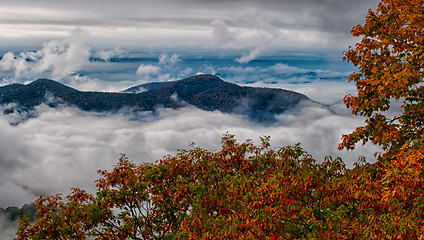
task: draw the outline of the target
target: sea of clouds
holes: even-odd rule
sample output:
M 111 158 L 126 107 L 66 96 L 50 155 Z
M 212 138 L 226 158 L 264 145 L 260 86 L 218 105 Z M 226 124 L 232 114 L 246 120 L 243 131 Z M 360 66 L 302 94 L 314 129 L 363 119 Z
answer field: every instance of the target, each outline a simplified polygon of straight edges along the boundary
M 361 5 L 351 1 L 299 2 L 271 1 L 233 10 L 238 1 L 215 4 L 210 1 L 200 1 L 209 6 L 205 10 L 188 8 L 177 11 L 183 18 L 170 13 L 176 13 L 174 5 L 158 0 L 156 11 L 149 8 L 109 3 L 86 2 L 83 9 L 77 1 L 71 5 L 37 1 L 37 11 L 21 9 L 32 1 L 25 4 L 10 1 L 20 7 L 3 6 L 4 17 L 20 24 L 6 24 L 3 32 L 6 38 L 2 40 L 3 46 L 39 41 L 56 29 L 57 23 L 66 25 L 66 29 L 75 28 L 73 20 L 90 19 L 90 29 L 97 33 L 97 39 L 118 45 L 126 37 L 137 46 L 169 45 L 169 38 L 175 46 L 195 46 L 195 51 L 151 50 L 116 47 L 101 49 L 89 47 L 90 33 L 76 28 L 67 37 L 46 41 L 40 48 L 15 51 L 0 48 L 0 86 L 15 83 L 28 83 L 39 78 L 49 78 L 81 90 L 106 91 L 119 91 L 143 83 L 155 81 L 173 81 L 200 73 L 216 74 L 227 81 L 247 86 L 283 88 L 301 92 L 320 104 L 300 105 L 277 117 L 274 124 L 257 123 L 238 115 L 210 112 L 188 107 L 180 110 L 162 109 L 156 113 L 123 111 L 118 114 L 84 112 L 75 108 L 62 106 L 54 109 L 42 104 L 29 113 L 17 113 L 5 115 L 0 107 L 0 207 L 19 206 L 33 201 L 41 195 L 68 193 L 71 187 L 80 187 L 94 192 L 97 169 L 111 169 L 123 152 L 136 162 L 152 162 L 196 142 L 198 146 L 214 150 L 219 148 L 221 135 L 229 131 L 242 141 L 248 138 L 259 144 L 259 136 L 270 135 L 273 148 L 299 142 L 318 161 L 322 161 L 326 155 L 341 156 L 349 167 L 360 156 L 367 156 L 369 161 L 374 161 L 373 154 L 378 148 L 368 145 L 351 152 L 337 150 L 341 135 L 350 132 L 364 120 L 351 115 L 341 100 L 345 94 L 354 93 L 354 86 L 347 83 L 347 76 L 353 70 L 339 63 L 342 53 L 330 54 L 323 52 L 291 52 L 273 53 L 273 47 L 284 46 L 289 48 L 306 47 L 310 50 L 336 45 L 344 47 L 347 41 L 348 29 L 358 22 L 356 12 L 371 5 L 375 5 L 375 1 L 362 0 Z M 11 239 L 17 227 L 0 216 L 0 239 Z M 158 13 L 168 16 L 171 24 L 159 31 L 155 29 Z M 228 50 L 220 52 L 197 52 L 197 48 L 206 45 Z M 139 27 L 139 16 L 145 16 L 150 25 Z M 14 41 L 13 35 L 27 33 L 23 40 Z M 191 25 L 180 34 L 174 29 L 187 24 Z M 97 14 L 87 14 L 86 9 L 94 9 L 102 20 L 96 21 Z M 32 24 L 22 24 L 22 11 L 28 20 Z M 211 12 L 220 13 L 212 18 L 204 18 Z M 137 9 L 136 15 L 127 14 L 132 9 Z M 50 19 L 47 26 L 43 20 L 47 15 Z M 40 14 L 45 6 L 53 7 L 46 10 Z M 198 24 L 209 26 L 203 30 Z M 340 28 L 344 34 L 337 33 Z
M 280 88 L 301 92 L 318 103 L 303 103 L 276 117 L 276 122 L 264 124 L 252 121 L 243 116 L 215 111 L 210 112 L 190 107 L 177 110 L 161 109 L 156 112 L 132 112 L 130 108 L 114 114 L 87 112 L 67 106 L 51 108 L 43 104 L 28 112 L 3 113 L 9 106 L 0 106 L 0 207 L 19 206 L 32 202 L 39 197 L 59 193 L 68 194 L 71 187 L 79 187 L 94 193 L 98 169 L 111 169 L 123 153 L 135 162 L 153 162 L 168 154 L 176 154 L 178 149 L 185 149 L 193 142 L 206 149 L 219 150 L 221 136 L 226 133 L 235 134 L 239 141 L 250 139 L 259 144 L 259 136 L 271 136 L 271 143 L 274 148 L 298 143 L 320 163 L 327 155 L 334 157 L 341 156 L 349 168 L 362 155 L 372 162 L 376 159 L 372 156 L 381 149 L 371 145 L 360 146 L 354 151 L 337 151 L 342 134 L 349 133 L 363 123 L 363 119 L 352 115 L 342 102 L 343 95 L 354 93 L 354 85 L 346 83 L 350 70 L 344 65 L 337 65 L 333 57 L 310 53 L 273 55 L 255 60 L 260 54 L 243 55 L 238 53 L 204 53 L 182 52 L 176 53 L 127 50 L 118 48 L 108 49 L 93 49 L 87 46 L 85 32 L 76 29 L 66 38 L 48 41 L 38 50 L 19 52 L 5 52 L 0 61 L 0 86 L 15 83 L 28 83 L 39 78 L 50 78 L 80 90 L 119 91 L 143 83 L 157 81 L 173 81 L 201 73 L 216 74 L 226 81 L 246 86 Z M 9 225 L 0 215 L 0 238 L 11 238 L 17 225 Z M 224 41 L 231 41 L 231 32 L 226 33 L 227 29 L 219 21 L 212 23 L 220 35 L 229 34 Z M 48 101 L 56 101 L 53 95 Z
M 153 162 L 168 154 L 175 154 L 178 149 L 187 148 L 191 141 L 207 149 L 215 150 L 219 149 L 221 136 L 226 133 L 235 134 L 240 141 L 251 139 L 258 144 L 260 136 L 271 136 L 272 147 L 277 147 L 299 143 L 318 161 L 322 161 L 326 155 L 341 156 L 349 167 L 361 156 L 366 156 L 370 162 L 378 148 L 366 145 L 352 152 L 336 150 L 342 136 L 363 123 L 363 119 L 351 115 L 342 102 L 343 95 L 354 92 L 354 86 L 345 82 L 349 73 L 344 66 L 334 68 L 322 61 L 326 57 L 306 54 L 288 58 L 265 58 L 245 64 L 240 60 L 243 56 L 224 53 L 218 56 L 160 52 L 137 52 L 117 48 L 96 50 L 87 47 L 85 32 L 76 29 L 66 38 L 46 42 L 40 50 L 15 53 L 6 51 L 0 61 L 1 85 L 13 83 L 27 83 L 41 77 L 50 78 L 81 90 L 120 91 L 143 82 L 176 80 L 200 73 L 216 74 L 225 80 L 247 86 L 283 88 L 297 91 L 322 104 L 314 103 L 302 104 L 276 117 L 276 122 L 271 124 L 257 123 L 239 115 L 203 111 L 192 107 L 177 110 L 162 109 L 154 113 L 123 111 L 117 114 L 85 112 L 75 108 L 62 106 L 54 109 L 42 104 L 29 113 L 0 114 L 0 188 L 0 206 L 19 206 L 34 201 L 38 196 L 59 193 L 67 193 L 71 187 L 80 187 L 93 192 L 95 187 L 96 171 L 100 169 L 111 169 L 123 153 L 136 162 Z M 231 41 L 231 35 L 221 21 L 212 23 L 220 35 L 229 34 L 224 40 Z M 37 117 L 28 118 L 28 114 Z
M 220 112 L 208 112 L 190 107 L 178 110 L 163 109 L 154 114 L 131 116 L 127 114 L 102 114 L 82 111 L 71 107 L 53 108 L 43 105 L 36 108 L 38 117 L 29 119 L 17 125 L 10 125 L 12 116 L 0 116 L 0 128 L 2 132 L 0 139 L 0 177 L 0 206 L 15 205 L 19 206 L 32 201 L 41 195 L 49 195 L 57 193 L 67 193 L 71 187 L 81 187 L 92 192 L 94 188 L 94 181 L 97 177 L 96 169 L 110 169 L 123 153 L 136 162 L 153 162 L 168 154 L 175 154 L 178 149 L 187 148 L 191 141 L 206 149 L 219 150 L 221 134 L 228 133 L 235 134 L 240 141 L 252 139 L 259 144 L 259 136 L 271 136 L 272 146 L 276 147 L 295 144 L 300 141 L 302 147 L 320 162 L 327 156 L 342 156 L 348 166 L 352 166 L 359 156 L 372 156 L 378 149 L 371 146 L 360 148 L 353 152 L 337 151 L 337 146 L 343 133 L 348 133 L 363 120 L 353 117 L 337 105 L 326 107 L 314 104 L 308 104 L 291 110 L 277 117 L 278 121 L 270 126 L 250 121 L 244 117 Z

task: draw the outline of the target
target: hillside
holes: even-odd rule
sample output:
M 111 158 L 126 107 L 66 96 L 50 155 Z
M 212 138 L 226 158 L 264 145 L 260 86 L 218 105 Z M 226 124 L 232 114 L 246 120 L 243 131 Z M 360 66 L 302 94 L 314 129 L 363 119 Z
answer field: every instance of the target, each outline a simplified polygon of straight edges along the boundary
M 26 85 L 16 84 L 0 87 L 0 104 L 16 103 L 21 109 L 31 109 L 40 104 L 45 103 L 53 107 L 59 104 L 67 104 L 86 111 L 117 111 L 125 107 L 140 111 L 153 111 L 158 108 L 179 108 L 189 105 L 208 111 L 221 111 L 227 113 L 243 114 L 254 120 L 263 121 L 271 119 L 275 114 L 279 114 L 305 100 L 310 100 L 304 95 L 291 91 L 278 89 L 243 87 L 224 81 L 213 75 L 198 75 L 177 81 L 165 83 L 150 83 L 141 85 L 128 89 L 121 93 L 97 92 L 85 92 L 74 89 L 52 80 L 40 79 Z

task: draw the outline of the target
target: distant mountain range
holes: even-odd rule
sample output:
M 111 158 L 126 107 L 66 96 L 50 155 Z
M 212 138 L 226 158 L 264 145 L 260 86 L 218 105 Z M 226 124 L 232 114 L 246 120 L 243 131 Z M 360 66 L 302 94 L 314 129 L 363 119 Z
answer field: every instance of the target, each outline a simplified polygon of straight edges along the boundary
M 173 82 L 164 82 L 148 83 L 130 88 L 120 93 L 100 92 L 90 92 L 80 91 L 52 80 L 40 79 L 26 85 L 20 84 L 13 84 L 0 87 L 0 104 L 4 105 L 14 103 L 4 111 L 5 114 L 14 112 L 18 107 L 20 111 L 31 109 L 42 103 L 55 107 L 59 104 L 67 104 L 86 111 L 117 111 L 123 108 L 127 108 L 136 111 L 153 111 L 158 108 L 172 108 L 176 109 L 190 105 L 208 111 L 218 110 L 227 113 L 243 114 L 254 120 L 261 121 L 272 119 L 275 114 L 279 114 L 303 101 L 309 101 L 309 98 L 302 94 L 296 92 L 280 89 L 245 87 L 226 82 L 213 75 L 198 75 Z

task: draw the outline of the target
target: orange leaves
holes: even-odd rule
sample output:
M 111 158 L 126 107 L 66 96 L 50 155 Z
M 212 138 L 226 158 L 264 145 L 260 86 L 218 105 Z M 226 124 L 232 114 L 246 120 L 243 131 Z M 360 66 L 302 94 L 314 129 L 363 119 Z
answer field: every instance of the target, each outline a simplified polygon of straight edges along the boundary
M 391 161 L 381 161 L 374 164 L 357 163 L 353 169 L 346 169 L 342 160 L 328 157 L 319 164 L 298 146 L 271 149 L 266 143 L 261 146 L 255 146 L 249 141 L 239 144 L 232 135 L 224 135 L 221 150 L 214 152 L 198 148 L 183 150 L 175 156 L 168 156 L 155 164 L 134 164 L 123 156 L 112 171 L 100 171 L 101 177 L 98 181 L 96 197 L 79 189 L 74 189 L 72 194 L 63 199 L 59 195 L 39 199 L 36 203 L 39 218 L 32 226 L 26 219 L 21 222 L 17 239 L 63 238 L 82 239 L 89 237 L 104 239 L 325 239 L 350 239 L 377 238 L 382 235 L 414 240 L 423 233 L 422 214 L 424 210 L 423 171 L 424 153 L 421 145 L 412 148 L 404 147 L 400 152 L 385 155 Z
M 380 205 L 384 206 L 385 211 L 380 214 L 380 218 L 389 218 L 397 223 L 393 225 L 386 221 L 376 222 L 373 228 L 377 228 L 384 229 L 393 236 L 401 236 L 405 239 L 413 239 L 422 234 L 422 228 L 418 228 L 416 225 L 422 217 L 421 213 L 423 209 L 423 204 L 421 199 L 423 198 L 423 191 L 422 168 L 421 163 L 424 159 L 423 151 L 421 149 L 415 150 L 402 149 L 391 157 L 392 160 L 383 164 L 380 168 L 380 177 L 373 183 L 382 187 L 376 197 L 380 198 Z M 405 229 L 401 232 L 399 227 Z
M 112 171 L 100 171 L 101 178 L 97 182 L 97 194 L 93 196 L 79 189 L 74 189 L 73 193 L 63 200 L 60 196 L 40 199 L 37 203 L 39 211 L 39 220 L 33 225 L 23 221 L 19 235 L 23 239 L 35 239 L 45 233 L 40 229 L 48 229 L 48 235 L 57 238 L 82 238 L 90 236 L 111 239 L 143 239 L 164 238 L 187 239 L 272 239 L 305 238 L 322 235 L 329 231 L 331 236 L 335 235 L 340 221 L 336 219 L 329 221 L 340 202 L 334 200 L 337 194 L 334 180 L 344 172 L 344 166 L 339 159 L 333 160 L 329 159 L 323 164 L 316 164 L 312 158 L 297 145 L 293 147 L 285 147 L 275 150 L 269 148 L 269 138 L 262 138 L 262 146 L 255 146 L 249 141 L 239 144 L 232 135 L 224 135 L 222 143 L 222 150 L 213 153 L 200 148 L 183 150 L 175 156 L 169 156 L 154 164 L 134 165 L 123 156 Z
M 361 140 L 367 141 L 373 138 L 373 143 L 394 151 L 399 147 L 412 141 L 410 136 L 398 133 L 409 132 L 409 125 L 416 127 L 422 127 L 424 123 L 422 113 L 415 112 L 413 119 L 405 114 L 399 116 L 401 124 L 393 124 L 395 119 L 376 118 L 377 114 L 389 116 L 386 112 L 390 109 L 391 100 L 402 100 L 407 105 L 414 108 L 419 107 L 424 98 L 414 99 L 414 102 L 409 101 L 409 97 L 419 91 L 421 96 L 424 90 L 417 88 L 417 84 L 423 84 L 424 74 L 422 70 L 423 62 L 423 39 L 424 19 L 422 14 L 424 7 L 424 0 L 405 1 L 401 0 L 384 0 L 378 7 L 376 11 L 369 11 L 364 25 L 358 25 L 352 28 L 351 32 L 353 36 L 361 37 L 361 41 L 349 49 L 345 54 L 344 60 L 351 62 L 359 69 L 359 73 L 352 73 L 348 81 L 354 81 L 358 92 L 357 96 L 347 96 L 344 100 L 347 107 L 352 109 L 353 114 L 364 116 L 374 121 L 367 121 L 365 128 L 361 128 L 360 132 L 355 131 L 349 138 L 343 137 L 342 147 L 352 149 L 355 143 Z M 408 116 L 409 122 L 401 120 Z

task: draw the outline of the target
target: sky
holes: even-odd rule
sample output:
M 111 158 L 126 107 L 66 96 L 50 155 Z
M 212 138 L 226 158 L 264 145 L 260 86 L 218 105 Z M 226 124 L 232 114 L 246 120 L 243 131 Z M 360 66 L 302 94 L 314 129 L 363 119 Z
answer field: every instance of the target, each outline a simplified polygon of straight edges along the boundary
M 362 22 L 368 9 L 377 7 L 376 0 L 239 0 L 224 1 L 194 0 L 120 0 L 76 0 L 72 1 L 54 0 L 2 0 L 0 4 L 0 19 L 1 45 L 7 48 L 14 47 L 33 47 L 49 40 L 67 36 L 73 30 L 80 29 L 88 34 L 88 40 L 91 45 L 99 47 L 139 47 L 161 49 L 248 49 L 254 54 L 269 49 L 325 49 L 330 48 L 345 49 L 347 43 L 351 41 L 349 31 L 353 26 Z
M 363 119 L 351 115 L 342 102 L 343 95 L 355 92 L 354 85 L 347 83 L 347 77 L 355 68 L 341 61 L 342 52 L 357 41 L 349 35 L 351 27 L 363 23 L 368 9 L 377 7 L 377 0 L 259 0 L 255 1 L 233 0 L 156 0 L 152 1 L 140 0 L 83 0 L 64 1 L 56 0 L 2 0 L 0 4 L 0 86 L 12 83 L 28 83 L 40 77 L 47 77 L 81 90 L 118 91 L 146 82 L 175 80 L 201 73 L 215 74 L 227 81 L 247 86 L 283 88 L 301 92 L 313 100 L 330 106 L 304 104 L 278 116 L 276 124 L 268 125 L 253 122 L 241 116 L 216 112 L 207 112 L 190 107 L 179 110 L 162 109 L 156 114 L 145 112 L 134 114 L 123 111 L 117 114 L 84 112 L 75 108 L 63 106 L 54 110 L 43 104 L 34 110 L 35 118 L 26 119 L 25 113 L 0 116 L 0 206 L 21 205 L 35 200 L 38 196 L 69 192 L 70 187 L 80 187 L 93 191 L 98 169 L 110 169 L 123 152 L 136 162 L 152 162 L 196 142 L 198 146 L 213 150 L 219 148 L 220 137 L 228 131 L 241 141 L 250 138 L 259 143 L 259 136 L 270 135 L 272 146 L 277 147 L 298 142 L 320 162 L 326 155 L 341 156 L 350 167 L 359 156 L 365 155 L 372 161 L 372 155 L 380 149 L 367 145 L 352 152 L 336 151 L 341 135 L 348 133 L 363 123 Z
M 266 57 L 304 55 L 304 59 L 320 56 L 320 60 L 330 62 L 325 66 L 288 65 L 307 70 L 322 70 L 343 73 L 354 69 L 341 69 L 341 53 L 358 40 L 350 37 L 350 29 L 355 25 L 363 22 L 368 9 L 377 7 L 377 0 L 298 0 L 294 1 L 270 0 L 251 1 L 247 0 L 219 1 L 191 0 L 157 0 L 153 1 L 139 0 L 95 0 L 85 1 L 39 0 L 35 1 L 15 0 L 0 1 L 0 56 L 4 55 L 0 61 L 0 86 L 17 82 L 26 83 L 42 77 L 50 78 L 82 90 L 95 90 L 118 91 L 134 85 L 155 80 L 164 81 L 174 80 L 200 73 L 220 73 L 216 66 L 200 67 L 187 66 L 180 68 L 175 63 L 196 58 L 203 58 L 210 54 L 233 61 L 227 64 L 227 68 L 234 67 L 241 69 L 248 69 L 253 61 Z M 137 62 L 136 71 L 129 69 L 129 64 L 106 64 L 92 61 L 92 56 L 107 62 L 112 58 L 132 57 L 159 60 L 159 62 Z M 278 63 L 289 64 L 280 59 Z

